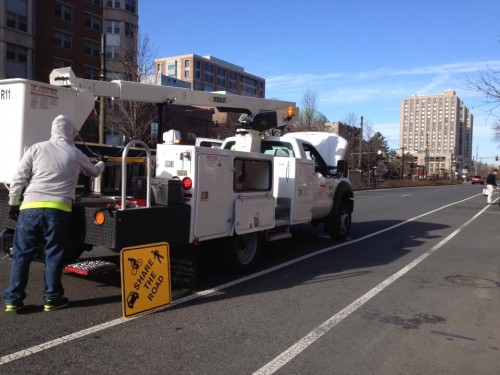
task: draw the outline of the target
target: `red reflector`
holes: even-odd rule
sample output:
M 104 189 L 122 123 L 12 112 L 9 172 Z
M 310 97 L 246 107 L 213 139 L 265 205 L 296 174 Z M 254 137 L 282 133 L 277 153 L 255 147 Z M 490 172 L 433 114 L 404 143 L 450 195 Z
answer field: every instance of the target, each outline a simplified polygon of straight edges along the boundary
M 182 185 L 185 190 L 187 190 L 191 189 L 192 185 L 192 181 L 189 177 L 185 177 L 182 181 Z

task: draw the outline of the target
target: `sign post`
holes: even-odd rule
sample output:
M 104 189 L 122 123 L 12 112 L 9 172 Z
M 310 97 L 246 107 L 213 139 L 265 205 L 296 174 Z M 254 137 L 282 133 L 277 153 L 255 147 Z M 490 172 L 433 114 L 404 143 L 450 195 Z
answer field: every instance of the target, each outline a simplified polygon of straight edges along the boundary
M 170 270 L 169 247 L 166 242 L 123 248 L 121 252 L 121 272 L 122 294 L 123 316 L 128 317 L 153 310 L 167 305 L 171 303 L 171 283 Z

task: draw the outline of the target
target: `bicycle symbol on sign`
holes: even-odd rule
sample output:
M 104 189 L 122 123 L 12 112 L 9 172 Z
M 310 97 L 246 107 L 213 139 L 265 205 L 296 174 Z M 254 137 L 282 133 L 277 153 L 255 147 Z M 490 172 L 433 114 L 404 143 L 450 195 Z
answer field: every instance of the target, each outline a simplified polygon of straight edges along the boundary
M 131 267 L 131 271 L 132 275 L 136 275 L 140 266 L 143 264 L 142 259 L 128 258 L 129 262 L 130 260 Z

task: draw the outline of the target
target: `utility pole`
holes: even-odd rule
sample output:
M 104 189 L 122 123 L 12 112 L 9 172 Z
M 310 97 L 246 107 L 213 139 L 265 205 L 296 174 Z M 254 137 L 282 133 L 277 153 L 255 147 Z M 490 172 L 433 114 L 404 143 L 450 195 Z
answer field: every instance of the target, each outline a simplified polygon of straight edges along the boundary
M 102 22 L 101 39 L 101 53 L 100 79 L 102 81 L 106 81 L 106 38 L 105 21 L 103 18 Z M 105 97 L 101 96 L 99 101 L 100 105 L 99 116 L 99 135 L 98 133 L 99 144 L 104 144 L 104 137 L 105 113 L 106 108 Z
M 363 116 L 361 116 L 360 119 L 360 130 L 359 149 L 359 162 L 358 169 L 360 169 L 361 171 L 362 161 L 362 152 L 363 134 Z
M 405 153 L 404 155 L 405 149 L 404 144 L 402 148 L 401 147 L 402 152 L 402 156 L 401 173 L 401 179 L 404 179 L 404 161 Z

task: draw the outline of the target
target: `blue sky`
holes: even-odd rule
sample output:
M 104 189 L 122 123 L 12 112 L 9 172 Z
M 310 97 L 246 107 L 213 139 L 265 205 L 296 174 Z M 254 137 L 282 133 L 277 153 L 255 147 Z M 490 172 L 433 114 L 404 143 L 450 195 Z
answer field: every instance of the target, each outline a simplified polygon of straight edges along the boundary
M 466 79 L 475 80 L 479 72 L 489 69 L 500 70 L 500 0 L 426 0 L 412 1 L 390 0 L 315 0 L 304 1 L 290 0 L 211 0 L 174 1 L 166 0 L 139 0 L 139 26 L 142 34 L 147 34 L 157 57 L 194 53 L 201 55 L 211 55 L 241 66 L 248 72 L 266 79 L 266 97 L 294 101 L 300 106 L 304 93 L 308 90 L 317 94 L 318 109 L 331 121 L 343 121 L 352 113 L 364 117 L 364 121 L 388 138 L 390 148 L 398 148 L 400 99 L 416 94 L 438 94 L 447 89 L 454 89 L 474 115 L 473 156 L 488 157 L 500 154 L 499 143 L 494 141 L 491 126 L 495 119 L 487 115 L 484 97 L 469 88 Z

